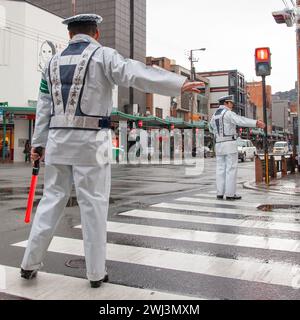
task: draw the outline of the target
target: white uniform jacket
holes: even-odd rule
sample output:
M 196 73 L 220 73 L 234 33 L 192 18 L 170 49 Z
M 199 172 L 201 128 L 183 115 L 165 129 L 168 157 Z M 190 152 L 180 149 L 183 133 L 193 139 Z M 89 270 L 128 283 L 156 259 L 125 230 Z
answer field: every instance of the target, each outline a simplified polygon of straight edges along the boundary
M 81 109 L 85 114 L 93 116 L 110 116 L 113 108 L 112 91 L 115 85 L 126 87 L 133 87 L 139 90 L 149 93 L 155 93 L 167 96 L 180 96 L 182 87 L 187 78 L 164 70 L 147 66 L 140 62 L 123 58 L 116 50 L 101 46 L 93 56 L 89 65 L 85 84 L 81 101 Z M 49 78 L 48 66 L 43 73 L 37 108 L 37 114 L 36 125 L 32 143 L 33 147 L 41 146 L 46 148 L 46 164 L 79 165 L 90 166 L 97 165 L 96 153 L 101 144 L 96 141 L 97 131 L 67 130 L 57 129 L 49 131 L 49 125 L 52 113 L 53 105 L 51 96 L 49 92 L 51 84 Z M 94 42 L 98 44 L 94 39 L 87 35 L 80 34 L 75 36 L 70 42 L 70 44 L 85 42 Z M 75 62 L 76 64 L 76 56 L 74 56 Z
M 218 135 L 218 130 L 216 122 L 216 113 L 220 113 L 224 114 L 221 120 L 221 125 L 223 128 L 222 134 L 227 137 L 227 141 L 221 142 L 216 141 L 216 155 L 219 156 L 238 153 L 238 147 L 236 139 L 237 135 L 237 126 L 244 127 L 255 128 L 257 124 L 256 120 L 246 118 L 238 115 L 229 109 L 225 106 L 220 106 L 213 117 L 210 123 L 213 132 L 216 138 Z

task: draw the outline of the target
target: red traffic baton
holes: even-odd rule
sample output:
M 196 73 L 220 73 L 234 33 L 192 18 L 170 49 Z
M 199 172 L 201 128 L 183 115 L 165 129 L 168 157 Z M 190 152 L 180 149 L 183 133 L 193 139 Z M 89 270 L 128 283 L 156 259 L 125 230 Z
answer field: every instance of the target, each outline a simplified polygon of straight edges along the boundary
M 30 223 L 31 219 L 31 214 L 32 212 L 35 195 L 37 183 L 38 181 L 38 177 L 40 169 L 40 160 L 36 160 L 33 167 L 32 174 L 30 189 L 28 197 L 27 208 L 25 216 L 25 223 L 28 224 Z M 35 149 L 36 153 L 40 155 L 41 158 L 43 152 L 43 148 L 40 147 Z

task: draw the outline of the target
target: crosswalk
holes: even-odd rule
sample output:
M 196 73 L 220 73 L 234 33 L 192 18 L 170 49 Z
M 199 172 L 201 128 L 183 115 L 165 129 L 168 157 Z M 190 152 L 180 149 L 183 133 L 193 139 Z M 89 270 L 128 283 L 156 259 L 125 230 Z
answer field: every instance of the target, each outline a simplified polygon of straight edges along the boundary
M 80 299 L 118 300 L 145 299 L 167 300 L 202 299 L 253 299 L 257 298 L 276 299 L 300 299 L 300 231 L 299 214 L 292 212 L 267 213 L 258 211 L 257 206 L 277 199 L 256 195 L 249 202 L 249 198 L 237 203 L 216 200 L 213 194 L 203 193 L 178 198 L 171 201 L 152 205 L 144 209 L 134 209 L 122 212 L 108 221 L 108 239 L 107 258 L 108 264 L 113 264 L 115 268 L 126 268 L 137 271 L 137 281 L 133 283 L 126 279 L 118 279 L 118 284 L 110 283 L 95 293 L 88 288 L 86 280 L 60 275 L 41 273 L 37 281 L 29 285 L 24 283 L 15 277 L 16 269 L 6 266 L 9 277 L 6 293 L 33 299 L 71 299 L 75 296 Z M 48 250 L 53 254 L 82 257 L 84 255 L 82 238 L 55 236 Z M 27 240 L 12 245 L 13 248 L 26 248 Z M 61 289 L 58 294 L 53 288 L 55 278 Z M 166 279 L 161 284 L 154 277 Z M 80 231 L 81 226 L 74 226 L 74 230 Z M 292 200 L 286 197 L 286 201 Z

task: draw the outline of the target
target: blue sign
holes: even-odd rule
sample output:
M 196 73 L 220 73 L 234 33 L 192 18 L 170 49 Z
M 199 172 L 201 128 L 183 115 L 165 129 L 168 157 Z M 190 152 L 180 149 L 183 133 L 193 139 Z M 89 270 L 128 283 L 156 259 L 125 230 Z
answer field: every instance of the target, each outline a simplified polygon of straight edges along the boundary
M 3 116 L 4 113 L 3 109 L 0 109 L 0 116 Z

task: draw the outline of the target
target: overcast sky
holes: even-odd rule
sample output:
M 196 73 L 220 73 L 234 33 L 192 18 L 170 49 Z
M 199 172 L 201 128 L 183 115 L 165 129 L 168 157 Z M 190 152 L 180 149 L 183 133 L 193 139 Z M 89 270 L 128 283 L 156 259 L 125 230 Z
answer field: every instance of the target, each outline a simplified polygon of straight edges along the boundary
M 273 67 L 272 76 L 267 79 L 268 83 L 272 85 L 274 93 L 278 91 L 286 91 L 294 88 L 297 77 L 296 48 L 296 37 L 295 28 L 289 28 L 285 25 L 277 25 L 272 16 L 272 11 L 282 10 L 284 6 L 281 0 L 147 0 L 147 55 L 157 57 L 163 56 L 176 60 L 177 64 L 189 67 L 187 50 L 206 47 L 208 51 L 196 53 L 199 61 L 196 65 L 197 71 L 237 69 L 244 74 L 247 81 L 257 80 L 255 73 L 254 53 L 255 48 L 265 46 L 270 47 L 272 52 L 272 63 Z

